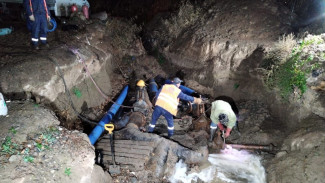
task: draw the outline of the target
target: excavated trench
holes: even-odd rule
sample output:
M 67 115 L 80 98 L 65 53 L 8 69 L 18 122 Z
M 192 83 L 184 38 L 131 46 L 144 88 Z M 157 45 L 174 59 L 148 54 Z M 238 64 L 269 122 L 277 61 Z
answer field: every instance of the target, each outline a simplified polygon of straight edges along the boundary
M 145 79 L 147 83 L 158 74 L 170 79 L 177 76 L 184 80 L 183 84 L 197 91 L 196 96 L 202 96 L 208 99 L 200 114 L 187 113 L 188 106 L 185 102 L 180 108 L 180 115 L 175 118 L 175 136 L 171 139 L 166 139 L 166 122 L 164 118 L 160 119 L 154 134 L 145 133 L 146 128 L 151 118 L 150 112 L 146 117 L 138 113 L 130 114 L 131 109 L 121 107 L 114 116 L 111 121 L 119 125 L 114 134 L 117 155 L 115 159 L 122 171 L 120 175 L 113 176 L 114 180 L 129 182 L 135 180 L 147 182 L 172 182 L 209 181 L 213 179 L 217 182 L 267 182 L 278 182 L 290 180 L 293 171 L 302 176 L 297 175 L 292 178 L 299 183 L 299 179 L 317 182 L 321 182 L 319 174 L 313 175 L 322 168 L 325 136 L 323 109 L 315 110 L 309 102 L 322 103 L 321 97 L 317 99 L 311 91 L 309 101 L 293 103 L 282 103 L 275 92 L 270 91 L 264 87 L 259 68 L 268 44 L 261 45 L 247 41 L 232 41 L 221 39 L 217 41 L 204 42 L 205 36 L 189 41 L 190 35 L 185 31 L 170 43 L 168 32 L 157 26 L 163 22 L 154 21 L 135 34 L 143 37 L 128 44 L 137 46 L 116 50 L 120 43 L 111 47 L 111 35 L 116 36 L 100 24 L 90 25 L 89 30 L 76 35 L 77 40 L 72 42 L 76 45 L 81 45 L 79 50 L 82 58 L 91 66 L 90 71 L 95 74 L 94 80 L 110 95 L 108 100 L 102 97 L 89 79 L 82 66 L 74 63 L 79 58 L 61 44 L 68 44 L 69 33 L 59 31 L 55 36 L 61 39 L 57 42 L 53 41 L 55 49 L 48 51 L 48 55 L 62 55 L 57 60 L 60 67 L 64 69 L 63 75 L 67 77 L 71 97 L 77 108 L 76 112 L 94 122 L 99 121 L 110 108 L 124 86 L 129 83 L 130 89 L 123 105 L 131 106 L 135 103 L 136 80 Z M 28 88 L 32 93 L 29 97 L 40 103 L 47 103 L 60 119 L 61 125 L 72 130 L 77 129 L 89 135 L 96 125 L 83 120 L 77 120 L 61 78 L 51 78 L 56 85 L 49 89 Z M 226 144 L 238 144 L 240 151 L 229 148 L 220 151 L 220 146 L 223 142 L 221 137 L 215 138 L 215 145 L 208 148 L 210 104 L 219 96 L 231 97 L 238 109 L 238 127 L 233 130 L 230 137 L 225 140 Z M 143 5 L 136 22 L 140 24 L 152 20 L 153 15 L 177 9 L 178 4 L 146 1 L 147 5 Z M 96 151 L 96 162 L 107 169 L 112 163 L 112 155 L 109 145 L 110 139 L 106 132 L 95 145 Z M 123 1 L 106 1 L 110 6 L 108 12 L 118 16 L 133 17 L 138 7 Z M 25 98 L 25 89 L 13 89 L 4 84 L 0 89 L 9 91 L 5 96 L 20 99 Z M 15 78 L 24 82 L 27 75 L 47 80 L 47 75 L 42 71 L 43 78 L 26 70 L 26 74 Z M 184 27 L 195 36 L 198 32 L 193 31 L 196 27 Z M 54 72 L 49 65 L 37 69 Z M 130 12 L 120 13 L 126 5 Z M 113 27 L 124 23 L 113 24 L 115 19 L 110 17 Z M 52 90 L 53 94 L 38 95 Z M 30 62 L 29 69 L 38 66 Z M 13 66 L 12 71 L 22 71 Z M 84 98 L 78 98 L 78 90 Z M 1 77 L 10 77 L 2 72 Z M 29 81 L 31 86 L 39 85 Z M 4 68 L 11 64 L 1 64 Z M 296 165 L 292 171 L 288 169 Z M 18 58 L 16 64 L 23 58 Z M 93 31 L 99 35 L 92 35 Z

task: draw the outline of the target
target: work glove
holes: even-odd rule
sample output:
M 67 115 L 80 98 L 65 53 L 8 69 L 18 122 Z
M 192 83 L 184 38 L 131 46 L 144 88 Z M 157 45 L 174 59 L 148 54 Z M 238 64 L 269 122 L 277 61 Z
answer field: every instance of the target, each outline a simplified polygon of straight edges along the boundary
M 201 104 L 202 103 L 202 99 L 200 98 L 198 98 L 194 97 L 194 103 L 197 104 Z
M 50 22 L 51 18 L 50 16 L 47 16 L 47 21 Z
M 223 131 L 225 130 L 223 125 L 219 122 L 218 124 L 217 124 L 220 130 Z
M 30 15 L 29 17 L 30 21 L 35 21 L 35 19 L 34 15 Z

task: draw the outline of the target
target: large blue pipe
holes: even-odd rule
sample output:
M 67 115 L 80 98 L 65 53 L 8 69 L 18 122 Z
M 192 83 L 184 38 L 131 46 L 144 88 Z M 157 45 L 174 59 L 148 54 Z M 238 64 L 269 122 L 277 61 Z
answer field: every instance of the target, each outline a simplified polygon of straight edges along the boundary
M 152 78 L 148 81 L 150 82 L 149 85 L 149 93 L 157 93 L 158 91 L 158 86 L 154 79 L 155 78 Z
M 125 86 L 122 92 L 119 96 L 118 98 L 108 111 L 106 114 L 97 125 L 89 135 L 90 136 L 88 136 L 92 145 L 96 142 L 99 137 L 100 137 L 104 130 L 104 125 L 109 123 L 120 107 L 120 106 L 124 101 L 128 92 L 128 86 Z
M 188 95 L 192 95 L 195 91 L 194 90 L 182 85 L 179 86 L 181 87 L 179 87 L 182 92 Z M 165 84 L 172 84 L 172 81 L 168 80 L 165 80 Z

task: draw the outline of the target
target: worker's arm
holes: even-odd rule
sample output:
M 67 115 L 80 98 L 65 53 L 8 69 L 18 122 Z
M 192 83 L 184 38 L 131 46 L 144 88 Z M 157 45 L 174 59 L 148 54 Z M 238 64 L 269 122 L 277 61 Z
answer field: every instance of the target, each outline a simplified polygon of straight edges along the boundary
M 32 15 L 34 13 L 31 11 L 30 2 L 29 0 L 24 0 L 23 2 L 25 9 L 26 13 L 28 17 Z
M 187 95 L 182 92 L 180 92 L 178 96 L 178 98 L 179 98 L 186 101 L 194 102 L 194 97 Z
M 229 119 L 229 121 L 227 125 L 227 129 L 226 131 L 225 138 L 227 138 L 230 134 L 231 130 L 232 130 L 236 123 L 237 118 L 236 117 L 234 113 L 233 114 L 229 113 L 228 115 Z
M 224 125 L 223 127 L 223 123 L 222 125 L 219 121 L 217 124 L 220 130 L 223 131 L 225 130 Z

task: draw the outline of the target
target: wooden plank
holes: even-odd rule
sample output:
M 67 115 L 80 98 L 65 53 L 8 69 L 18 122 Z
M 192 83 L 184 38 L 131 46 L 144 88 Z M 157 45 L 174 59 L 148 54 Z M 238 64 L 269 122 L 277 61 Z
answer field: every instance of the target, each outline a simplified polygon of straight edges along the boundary
M 114 140 L 114 144 L 126 144 L 130 145 L 145 146 L 154 146 L 154 142 L 148 141 L 142 141 L 126 140 Z M 108 138 L 104 138 L 100 139 L 97 143 L 106 143 L 110 144 L 110 139 Z
M 114 147 L 117 148 L 124 148 L 133 149 L 148 150 L 152 151 L 153 149 L 153 147 L 151 146 L 139 146 L 135 145 L 121 144 L 114 144 Z M 110 147 L 110 143 L 104 143 L 100 142 L 102 143 L 98 143 L 97 142 L 96 147 L 106 147 L 106 146 Z
M 149 160 L 149 156 L 141 154 L 136 154 L 124 153 L 118 152 L 120 153 L 115 153 L 115 156 L 126 157 L 137 158 L 147 160 Z M 110 156 L 113 154 L 110 152 L 104 151 L 103 154 L 105 156 Z
M 144 166 L 147 161 L 134 158 L 120 157 L 115 157 L 115 162 L 118 164 L 129 164 L 139 167 L 143 166 L 144 168 Z M 106 162 L 110 162 L 111 165 L 112 163 L 112 157 L 110 156 L 104 156 L 103 159 L 104 164 Z
M 143 149 L 138 149 L 128 148 L 122 147 L 124 148 L 116 147 L 114 149 L 116 153 L 124 153 L 141 154 L 148 155 L 152 152 L 151 150 Z M 111 147 L 106 145 L 102 146 L 97 144 L 96 149 L 102 149 L 106 151 L 111 152 Z
M 126 169 L 130 171 L 140 171 L 144 169 L 145 165 L 141 165 L 127 164 L 119 164 L 118 167 L 119 165 L 121 169 L 125 169 L 126 171 Z M 107 161 L 102 164 L 106 167 L 108 167 L 113 164 L 111 162 L 107 162 Z

